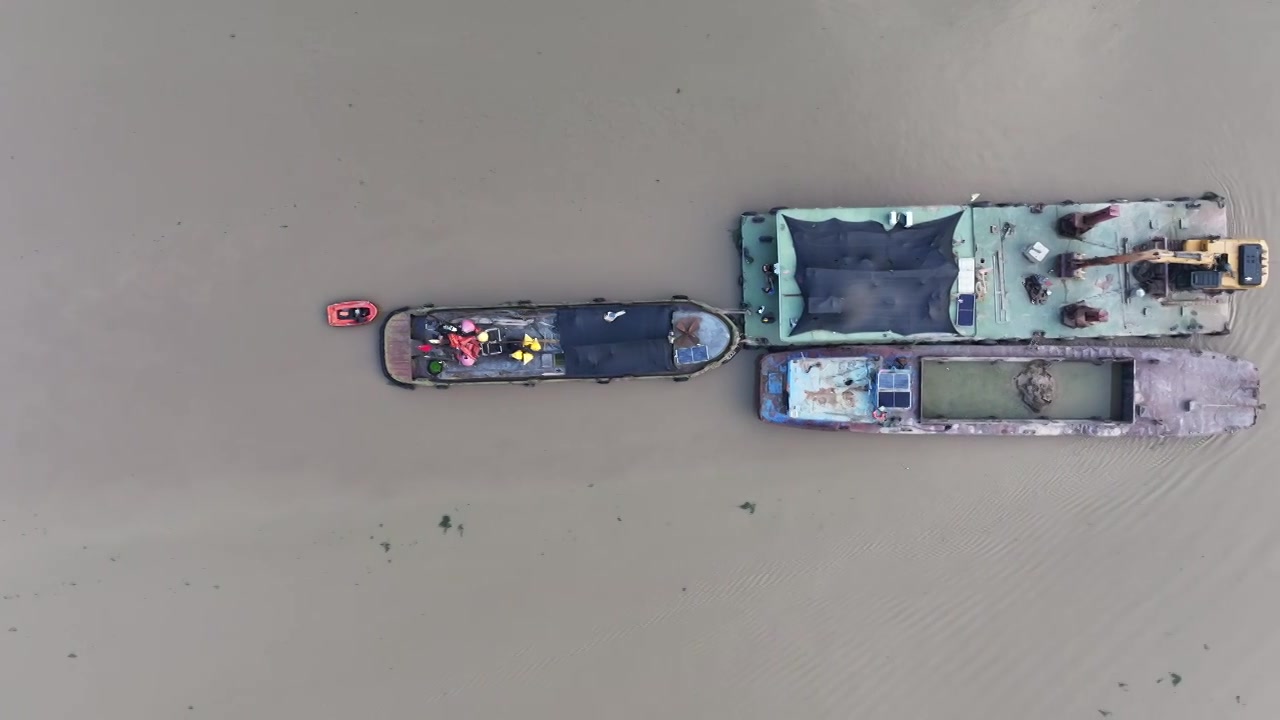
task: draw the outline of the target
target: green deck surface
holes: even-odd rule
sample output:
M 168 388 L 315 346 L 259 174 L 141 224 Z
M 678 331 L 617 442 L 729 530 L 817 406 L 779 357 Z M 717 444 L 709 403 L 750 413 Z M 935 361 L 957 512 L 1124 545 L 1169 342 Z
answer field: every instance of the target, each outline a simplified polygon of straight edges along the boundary
M 1134 297 L 1127 265 L 1088 268 L 1085 280 L 1057 278 L 1053 261 L 1062 252 L 1078 252 L 1090 257 L 1131 252 L 1157 236 L 1177 241 L 1210 236 L 1227 236 L 1227 212 L 1216 201 L 1183 199 L 1178 201 L 1121 202 L 1121 216 L 1094 227 L 1080 241 L 1060 237 L 1054 229 L 1058 218 L 1071 212 L 1089 212 L 1106 207 L 1108 203 L 992 206 L 932 206 L 816 209 L 787 209 L 772 213 L 745 213 L 742 218 L 742 302 L 746 315 L 746 336 L 768 346 L 849 344 L 896 342 L 949 342 L 998 341 L 1215 334 L 1229 331 L 1234 305 L 1231 295 L 1206 296 L 1198 293 L 1172 293 L 1168 298 Z M 986 268 L 986 293 L 979 287 L 974 327 L 958 328 L 955 334 L 901 336 L 885 332 L 842 334 L 822 330 L 792 336 L 790 330 L 804 309 L 804 300 L 791 272 L 796 260 L 786 224 L 778 215 L 807 220 L 878 221 L 888 226 L 894 212 L 903 217 L 909 212 L 913 224 L 962 212 L 953 243 L 957 259 L 972 258 L 979 275 Z M 1060 322 L 1062 306 L 1079 301 L 1108 312 L 1110 320 L 1084 329 L 1071 329 Z M 1023 287 L 1023 279 L 1033 272 L 1050 278 L 1052 294 L 1044 305 L 1033 305 Z M 773 264 L 779 267 L 777 292 L 766 294 L 763 266 Z M 1050 250 L 1043 262 L 1033 263 L 1022 252 L 1038 241 Z M 951 315 L 954 324 L 960 277 L 952 288 Z M 1003 244 L 1005 282 L 1001 287 L 998 257 Z M 778 320 L 762 323 L 760 309 Z M 1002 230 L 1007 222 L 1014 227 L 1002 240 Z

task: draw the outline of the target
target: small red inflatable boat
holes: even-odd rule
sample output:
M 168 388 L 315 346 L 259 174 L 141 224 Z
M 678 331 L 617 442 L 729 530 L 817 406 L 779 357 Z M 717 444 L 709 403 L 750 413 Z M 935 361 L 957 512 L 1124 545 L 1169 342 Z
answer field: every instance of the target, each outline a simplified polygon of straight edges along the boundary
M 377 316 L 378 310 L 373 303 L 366 301 L 349 301 L 329 305 L 327 309 L 328 324 L 335 327 L 343 327 L 367 324 Z

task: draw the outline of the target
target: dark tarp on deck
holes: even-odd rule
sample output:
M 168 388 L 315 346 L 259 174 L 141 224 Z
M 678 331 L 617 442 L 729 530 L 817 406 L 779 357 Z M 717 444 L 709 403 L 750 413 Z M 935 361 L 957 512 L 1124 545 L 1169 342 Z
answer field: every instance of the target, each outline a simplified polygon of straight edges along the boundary
M 671 304 L 625 306 L 605 304 L 597 304 L 589 306 L 557 310 L 555 323 L 561 347 L 564 351 L 566 376 L 596 378 L 673 372 L 676 368 L 672 346 L 669 339 L 675 305 Z M 607 312 L 624 312 L 611 323 L 604 320 Z
M 952 246 L 955 230 L 963 212 L 950 216 L 905 227 L 900 225 L 888 230 L 878 221 L 848 222 L 835 219 L 818 222 L 799 220 L 785 216 L 796 253 L 795 277 L 805 301 L 805 310 L 791 333 L 825 330 L 840 333 L 891 332 L 903 335 L 957 332 L 950 318 L 950 294 L 959 271 Z

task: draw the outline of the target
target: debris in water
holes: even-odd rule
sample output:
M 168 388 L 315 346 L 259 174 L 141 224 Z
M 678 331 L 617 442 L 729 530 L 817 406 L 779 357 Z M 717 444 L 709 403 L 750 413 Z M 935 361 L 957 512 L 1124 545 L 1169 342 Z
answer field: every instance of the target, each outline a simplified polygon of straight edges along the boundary
M 1206 651 L 1210 650 L 1210 646 L 1208 644 L 1204 644 L 1203 647 Z
M 750 514 L 754 514 L 756 510 L 756 504 L 753 502 L 747 501 L 737 507 L 746 511 Z
M 1171 672 L 1169 673 L 1171 680 L 1171 685 L 1175 687 L 1182 681 L 1182 676 L 1176 673 Z
M 444 533 L 448 533 L 447 532 L 452 526 L 451 519 L 449 515 L 443 515 L 442 519 L 438 525 L 438 527 L 442 528 Z
M 1099 709 L 1098 712 L 1104 717 L 1108 717 L 1112 715 L 1113 714 L 1112 712 L 1107 710 Z
M 1241 702 L 1241 697 L 1242 696 L 1238 695 L 1236 697 L 1235 695 L 1235 700 L 1239 705 Z
M 390 543 L 386 541 L 383 542 L 379 545 L 384 549 L 384 553 L 389 551 L 391 547 Z
M 460 537 L 464 535 L 464 530 L 465 526 L 464 525 L 460 523 L 457 528 Z
M 67 657 L 71 659 L 75 659 L 78 657 L 76 653 L 69 653 Z
M 1122 682 L 1118 682 L 1118 687 L 1123 690 L 1127 691 L 1128 686 L 1127 683 Z
M 17 632 L 17 628 L 15 627 L 10 627 L 8 630 L 8 632 Z

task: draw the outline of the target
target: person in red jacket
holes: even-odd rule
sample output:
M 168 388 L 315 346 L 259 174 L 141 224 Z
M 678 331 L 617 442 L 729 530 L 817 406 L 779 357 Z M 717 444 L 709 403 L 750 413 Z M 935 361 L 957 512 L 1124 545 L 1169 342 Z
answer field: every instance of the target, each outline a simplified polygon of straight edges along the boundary
M 464 320 L 458 325 L 446 323 L 440 326 L 441 340 L 434 339 L 419 347 L 422 352 L 431 352 L 436 344 L 447 343 L 450 348 L 454 350 L 455 359 L 464 366 L 471 366 L 480 358 L 483 339 L 477 332 L 474 323 L 470 320 Z

